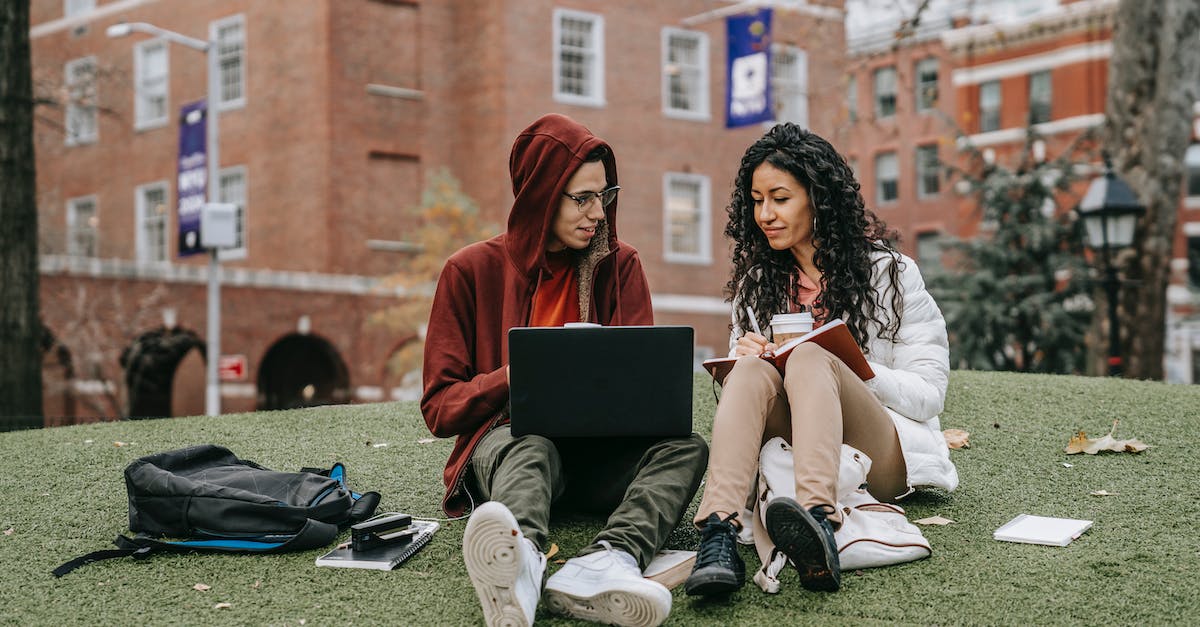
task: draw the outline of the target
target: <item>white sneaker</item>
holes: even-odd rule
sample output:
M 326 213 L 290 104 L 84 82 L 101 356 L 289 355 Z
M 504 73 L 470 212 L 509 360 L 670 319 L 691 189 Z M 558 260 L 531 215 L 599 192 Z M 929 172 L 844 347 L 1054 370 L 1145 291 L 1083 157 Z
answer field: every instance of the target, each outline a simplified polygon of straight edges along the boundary
M 541 592 L 542 576 L 545 570 L 546 558 L 531 541 L 524 537 L 512 513 L 501 502 L 489 501 L 478 507 L 470 517 L 463 537 L 463 551 L 465 564 L 483 610 L 486 624 L 495 627 L 526 627 L 532 624 Z
M 546 582 L 546 601 L 549 609 L 554 613 L 601 623 L 633 627 L 654 627 L 664 622 L 670 613 L 672 602 L 671 592 L 663 585 L 643 577 L 634 557 L 626 552 L 614 549 L 604 541 L 606 550 L 571 559 Z

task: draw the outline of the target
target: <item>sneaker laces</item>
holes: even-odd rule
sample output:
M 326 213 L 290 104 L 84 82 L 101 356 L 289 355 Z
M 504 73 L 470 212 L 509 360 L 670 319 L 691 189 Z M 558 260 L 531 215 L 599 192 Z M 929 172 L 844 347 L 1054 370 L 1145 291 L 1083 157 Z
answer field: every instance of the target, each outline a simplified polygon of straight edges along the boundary
M 721 562 L 732 561 L 732 557 L 736 551 L 736 541 L 737 531 L 732 522 L 738 515 L 738 512 L 733 512 L 724 519 L 720 519 L 718 514 L 713 513 L 706 522 L 701 534 L 702 538 L 696 561 L 697 565 Z

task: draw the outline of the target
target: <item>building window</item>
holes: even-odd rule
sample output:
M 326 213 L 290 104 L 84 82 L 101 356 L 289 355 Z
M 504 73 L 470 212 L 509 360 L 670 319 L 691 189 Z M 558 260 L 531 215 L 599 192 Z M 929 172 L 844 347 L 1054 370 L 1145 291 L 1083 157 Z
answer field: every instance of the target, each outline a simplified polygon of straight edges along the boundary
M 898 197 L 898 160 L 895 151 L 877 154 L 875 161 L 875 173 L 877 193 L 877 202 L 881 204 L 890 203 L 896 201 Z
M 138 129 L 165 125 L 168 120 L 168 101 L 169 69 L 167 43 L 163 40 L 157 39 L 138 43 L 134 48 L 134 70 L 136 78 L 135 92 L 135 125 Z
M 65 81 L 67 89 L 67 101 L 65 111 L 65 133 L 67 146 L 95 142 L 98 137 L 96 81 L 96 62 L 94 57 L 86 57 L 69 61 L 65 66 Z
M 848 75 L 846 95 L 846 103 L 848 114 L 848 118 L 850 122 L 855 122 L 858 118 L 858 107 L 857 80 L 855 74 Z
M 555 99 L 561 102 L 593 106 L 604 106 L 604 78 L 603 19 L 600 15 L 556 8 L 554 15 L 554 54 L 553 63 Z
M 667 173 L 664 178 L 664 256 L 667 261 L 684 263 L 711 264 L 711 247 L 710 184 L 708 177 L 700 175 L 679 173 Z
M 938 151 L 937 144 L 922 146 L 917 146 L 915 153 L 915 159 L 917 178 L 917 189 L 919 199 L 936 195 L 940 192 L 940 180 Z
M 1188 284 L 1192 290 L 1200 290 L 1200 237 L 1187 237 Z M 1196 381 L 1200 384 L 1200 379 Z
M 943 250 L 941 242 L 942 238 L 941 234 L 935 231 L 917 233 L 917 259 L 923 273 L 927 275 L 939 271 L 943 268 L 942 259 Z
M 775 102 L 774 113 L 776 122 L 792 122 L 804 128 L 808 128 L 808 72 L 806 51 L 794 46 L 775 44 L 773 48 L 772 67 L 772 85 Z
M 707 120 L 710 116 L 709 95 L 708 41 L 707 34 L 664 27 L 662 32 L 663 100 L 664 114 L 670 117 Z
M 143 185 L 137 188 L 135 201 L 136 209 L 136 223 L 138 228 L 136 238 L 136 257 L 139 262 L 166 262 L 168 253 L 168 209 L 167 204 L 168 190 L 166 181 Z
M 885 118 L 892 117 L 896 111 L 896 69 L 890 66 L 875 70 L 874 75 L 875 105 L 875 118 Z
M 1185 154 L 1186 174 L 1187 178 L 1186 183 L 1186 195 L 1189 197 L 1200 197 L 1200 144 L 1192 144 L 1188 148 Z
M 247 212 L 247 199 L 246 170 L 244 166 L 238 166 L 221 169 L 218 178 L 218 194 L 219 202 L 232 204 L 236 205 L 235 220 L 235 245 L 230 248 L 220 250 L 219 257 L 223 259 L 241 259 L 246 257 L 247 250 L 246 234 Z
M 95 7 L 95 0 L 64 0 L 64 17 L 70 17 L 92 11 Z
M 211 23 L 210 36 L 216 41 L 218 58 L 220 91 L 219 101 L 222 109 L 244 106 L 245 102 L 245 38 L 244 17 L 240 14 Z
M 915 67 L 916 81 L 915 103 L 917 111 L 922 112 L 930 111 L 935 108 L 938 100 L 938 60 L 934 58 L 927 58 L 918 62 Z
M 89 257 L 96 257 L 98 253 L 98 220 L 95 196 L 70 199 L 67 204 L 67 254 L 72 256 Z
M 1051 121 L 1051 100 L 1052 96 L 1051 75 L 1049 71 L 1042 71 L 1029 75 L 1029 124 L 1036 124 Z
M 999 81 L 990 81 L 981 84 L 979 90 L 979 132 L 995 131 L 1000 129 L 1001 90 Z

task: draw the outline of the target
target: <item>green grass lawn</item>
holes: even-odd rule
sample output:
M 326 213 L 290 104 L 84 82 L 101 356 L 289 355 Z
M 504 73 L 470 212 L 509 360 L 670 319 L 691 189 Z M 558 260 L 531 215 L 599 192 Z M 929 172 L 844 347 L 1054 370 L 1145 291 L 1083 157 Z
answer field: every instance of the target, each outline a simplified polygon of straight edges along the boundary
M 922 493 L 905 502 L 911 520 L 939 514 L 957 523 L 923 529 L 935 549 L 930 559 L 888 568 L 845 573 L 841 592 L 826 595 L 804 591 L 790 570 L 778 595 L 765 595 L 751 581 L 727 602 L 696 602 L 677 588 L 669 624 L 888 623 L 927 624 L 1183 624 L 1200 622 L 1200 454 L 1200 387 L 1095 378 L 954 372 L 942 427 L 969 430 L 972 448 L 952 451 L 962 482 L 955 493 Z M 450 521 L 418 555 L 393 572 L 315 567 L 316 551 L 270 556 L 196 554 L 99 561 L 57 580 L 49 572 L 67 559 L 105 547 L 128 526 L 123 471 L 128 462 L 147 454 L 198 443 L 223 444 L 242 457 L 280 471 L 345 462 L 352 488 L 382 493 L 381 511 L 401 511 L 424 517 L 440 517 L 441 471 L 451 441 L 431 441 L 414 403 L 394 403 L 194 418 L 96 424 L 0 434 L 0 577 L 0 624 L 237 624 L 268 625 L 385 624 L 440 625 L 477 624 L 483 619 L 459 553 L 465 521 Z M 1067 548 L 994 542 L 991 531 L 1021 512 L 1095 520 L 1095 526 Z M 1118 438 L 1138 437 L 1152 448 L 1140 454 L 1065 455 L 1062 449 L 1075 430 L 1101 436 L 1119 418 Z M 600 521 L 575 518 L 552 525 L 551 536 L 566 558 L 587 543 Z M 709 379 L 696 376 L 696 430 L 708 435 L 714 406 Z M 696 532 L 681 527 L 671 538 L 673 548 L 695 548 Z M 566 623 L 540 610 L 539 623 Z M 752 550 L 742 550 L 751 568 L 758 564 Z M 1116 495 L 1089 496 L 1099 489 Z

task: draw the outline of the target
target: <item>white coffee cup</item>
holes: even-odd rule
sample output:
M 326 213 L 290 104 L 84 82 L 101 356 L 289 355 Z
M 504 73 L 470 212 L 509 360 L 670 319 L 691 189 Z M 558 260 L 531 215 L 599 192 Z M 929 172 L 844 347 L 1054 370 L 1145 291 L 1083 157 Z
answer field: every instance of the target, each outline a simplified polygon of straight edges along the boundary
M 798 313 L 777 314 L 772 317 L 770 324 L 773 340 L 777 344 L 781 344 L 789 340 L 812 331 L 814 326 L 814 319 L 811 312 L 802 312 Z

